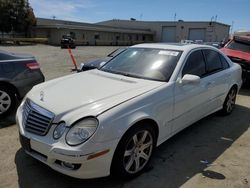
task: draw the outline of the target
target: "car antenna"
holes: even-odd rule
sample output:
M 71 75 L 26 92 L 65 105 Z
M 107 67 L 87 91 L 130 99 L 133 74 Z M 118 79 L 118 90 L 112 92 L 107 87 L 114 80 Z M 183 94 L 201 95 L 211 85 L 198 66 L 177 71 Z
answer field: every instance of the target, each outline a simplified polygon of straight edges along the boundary
M 70 47 L 68 45 L 68 51 L 70 55 L 72 62 L 74 66 L 75 67 L 70 70 L 73 71 L 80 72 L 80 71 L 77 66 L 76 61 L 74 57 Z

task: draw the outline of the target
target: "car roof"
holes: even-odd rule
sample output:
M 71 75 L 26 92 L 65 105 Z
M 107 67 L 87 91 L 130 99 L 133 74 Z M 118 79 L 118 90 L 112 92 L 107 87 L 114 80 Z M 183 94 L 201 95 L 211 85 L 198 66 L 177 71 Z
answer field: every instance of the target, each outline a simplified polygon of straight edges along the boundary
M 130 47 L 133 48 L 150 48 L 163 49 L 174 50 L 185 51 L 189 51 L 193 49 L 200 48 L 209 48 L 213 49 L 215 48 L 207 45 L 197 44 L 178 43 L 146 43 L 144 44 L 140 44 L 132 46 Z

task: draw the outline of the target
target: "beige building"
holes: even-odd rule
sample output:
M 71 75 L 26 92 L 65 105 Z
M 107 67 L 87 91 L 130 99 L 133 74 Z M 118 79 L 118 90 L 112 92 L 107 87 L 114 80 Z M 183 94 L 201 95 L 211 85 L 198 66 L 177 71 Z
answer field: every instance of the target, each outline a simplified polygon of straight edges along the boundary
M 205 42 L 219 42 L 228 38 L 230 26 L 222 23 L 214 22 L 185 22 L 181 20 L 174 22 L 137 21 L 135 20 L 113 20 L 105 21 L 94 24 L 76 22 L 50 19 L 38 18 L 37 21 L 37 26 L 34 28 L 32 33 L 33 37 L 44 38 L 48 38 L 48 44 L 59 45 L 63 35 L 70 34 L 74 38 L 77 45 L 130 45 L 148 42 L 179 42 L 182 40 L 201 40 Z
M 205 42 L 219 42 L 228 38 L 229 34 L 230 26 L 222 23 L 216 22 L 187 22 L 180 20 L 176 22 L 164 21 L 159 22 L 155 21 L 145 21 L 123 20 L 111 20 L 107 21 L 101 22 L 97 24 L 116 27 L 122 28 L 145 29 L 149 29 L 156 34 L 154 36 L 154 41 L 159 42 L 179 42 L 182 40 L 201 40 Z
M 77 45 L 131 45 L 146 42 L 153 42 L 154 33 L 148 29 L 138 29 L 122 28 L 118 28 L 110 26 L 104 26 L 95 24 L 83 23 L 68 21 L 48 19 L 38 18 L 37 21 L 37 26 L 34 28 L 32 33 L 33 37 L 42 38 L 48 38 L 49 44 L 55 45 L 59 45 L 63 35 L 70 34 L 74 38 Z

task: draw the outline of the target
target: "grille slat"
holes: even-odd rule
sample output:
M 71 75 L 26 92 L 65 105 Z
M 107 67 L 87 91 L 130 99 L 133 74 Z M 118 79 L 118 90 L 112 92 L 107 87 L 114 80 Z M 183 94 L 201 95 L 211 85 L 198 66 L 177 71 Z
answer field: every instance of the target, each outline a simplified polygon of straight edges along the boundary
M 36 116 L 42 119 L 50 121 L 49 120 L 51 119 L 49 118 L 48 117 L 43 115 L 43 114 L 38 113 L 35 111 L 34 110 L 32 115 Z
M 28 128 L 35 129 L 39 131 L 43 131 L 44 129 L 44 128 L 37 126 L 37 125 L 30 122 L 27 123 L 29 124 L 25 127 Z
M 38 131 L 29 127 L 24 128 L 29 132 L 39 135 L 41 135 L 41 131 Z
M 26 122 L 34 125 L 35 126 L 40 127 L 44 129 L 45 129 L 48 127 L 45 125 L 32 120 L 29 118 Z
M 41 117 L 33 114 L 30 114 L 29 118 L 43 124 L 46 124 L 50 122 L 50 119 L 45 119 L 39 118 Z
M 47 110 L 37 105 L 28 99 L 27 99 L 24 105 L 23 112 L 23 120 L 24 126 L 27 131 L 38 135 L 42 135 L 42 136 L 46 135 L 49 130 L 50 127 L 54 117 L 54 114 Z
M 46 124 L 50 122 L 51 121 L 46 121 L 38 118 L 34 116 L 30 115 L 29 118 L 30 119 L 33 121 L 37 121 L 35 122 L 42 124 Z

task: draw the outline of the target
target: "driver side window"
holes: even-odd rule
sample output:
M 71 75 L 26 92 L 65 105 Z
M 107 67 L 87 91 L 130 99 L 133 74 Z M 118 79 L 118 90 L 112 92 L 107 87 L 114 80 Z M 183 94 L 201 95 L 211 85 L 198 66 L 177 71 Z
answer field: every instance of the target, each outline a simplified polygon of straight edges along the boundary
M 204 58 L 201 50 L 197 50 L 197 51 L 192 52 L 189 56 L 182 71 L 182 76 L 184 76 L 186 74 L 190 74 L 202 77 L 204 74 L 205 76 L 206 71 Z

